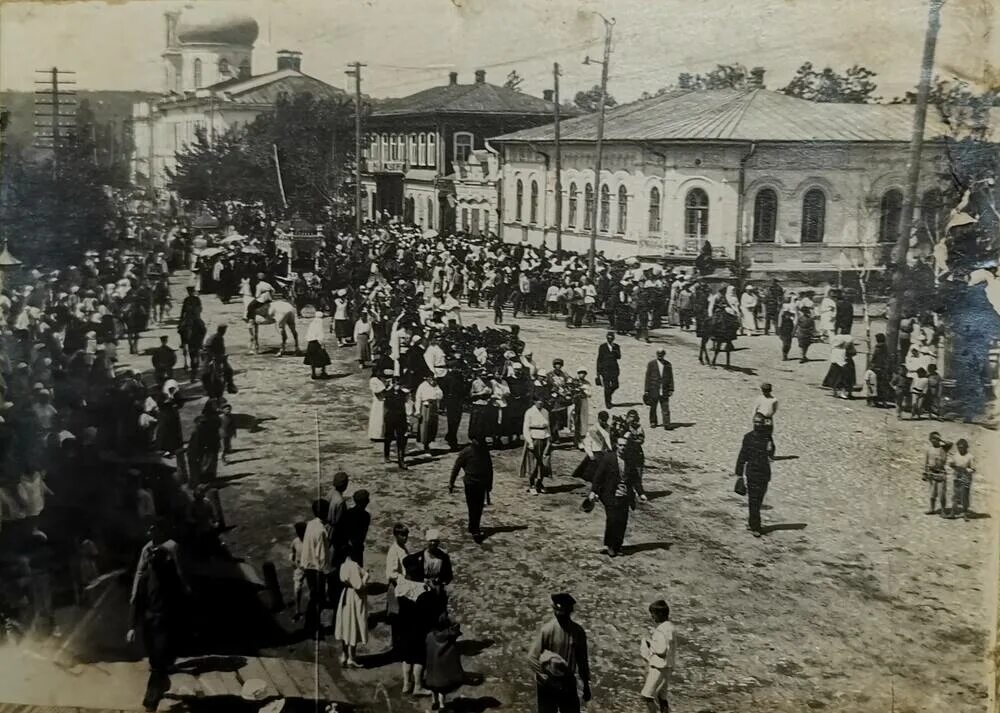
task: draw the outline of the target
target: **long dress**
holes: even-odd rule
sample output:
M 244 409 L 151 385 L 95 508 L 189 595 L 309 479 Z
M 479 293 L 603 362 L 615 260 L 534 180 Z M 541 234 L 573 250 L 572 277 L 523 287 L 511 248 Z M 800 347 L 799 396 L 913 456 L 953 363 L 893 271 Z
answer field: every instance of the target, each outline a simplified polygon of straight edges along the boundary
M 367 643 L 368 636 L 367 613 L 368 613 L 366 588 L 369 577 L 368 572 L 363 569 L 349 556 L 340 567 L 339 578 L 343 586 L 336 613 L 334 638 L 350 646 Z
M 384 422 L 384 408 L 383 397 L 386 387 L 384 382 L 377 377 L 373 376 L 369 381 L 369 386 L 372 396 L 369 412 L 368 430 L 369 440 L 378 441 L 384 440 L 385 435 Z
M 434 693 L 443 694 L 451 693 L 461 687 L 465 678 L 461 660 L 461 655 L 457 642 L 462 632 L 456 623 L 444 629 L 435 629 L 426 635 L 426 649 L 424 679 L 425 686 Z
M 357 348 L 358 360 L 363 365 L 370 361 L 372 357 L 371 352 L 371 322 L 358 320 L 355 324 L 354 329 L 354 338 Z
M 328 353 L 323 345 L 323 338 L 324 334 L 322 313 L 318 313 L 311 322 L 306 335 L 307 347 L 303 363 L 314 369 L 324 368 L 330 364 L 331 360 Z

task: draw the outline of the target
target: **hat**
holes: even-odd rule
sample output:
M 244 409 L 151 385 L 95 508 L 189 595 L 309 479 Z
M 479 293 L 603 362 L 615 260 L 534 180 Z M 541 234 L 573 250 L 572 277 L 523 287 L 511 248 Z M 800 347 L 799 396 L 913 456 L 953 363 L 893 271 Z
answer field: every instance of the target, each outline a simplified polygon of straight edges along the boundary
M 425 536 L 425 541 L 440 541 L 442 538 L 440 530 L 435 528 L 431 528 L 426 531 Z
M 563 592 L 551 595 L 552 606 L 561 609 L 571 609 L 575 606 L 576 601 L 571 594 Z
M 576 370 L 578 374 L 582 374 L 586 375 L 588 373 L 586 369 L 584 368 L 580 368 Z
M 594 501 L 588 496 L 586 496 L 581 504 L 581 510 L 586 513 L 589 513 L 593 511 L 595 507 Z
M 347 295 L 348 293 L 347 289 L 343 288 L 342 288 L 337 291 L 337 295 L 342 297 Z
M 510 359 L 515 357 L 516 355 L 514 351 L 510 350 L 506 350 L 503 354 L 504 358 Z
M 618 437 L 616 441 L 616 445 L 627 445 L 627 439 L 622 437 Z
M 395 373 L 393 369 L 388 368 L 383 370 L 382 374 L 385 376 L 395 376 Z

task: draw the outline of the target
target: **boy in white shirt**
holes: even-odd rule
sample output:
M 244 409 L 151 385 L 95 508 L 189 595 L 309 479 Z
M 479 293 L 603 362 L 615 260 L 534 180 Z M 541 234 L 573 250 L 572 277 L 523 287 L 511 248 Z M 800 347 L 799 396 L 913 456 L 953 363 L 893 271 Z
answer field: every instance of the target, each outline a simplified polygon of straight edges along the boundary
M 648 667 L 646 678 L 640 694 L 646 703 L 647 710 L 651 713 L 666 713 L 670 710 L 667 698 L 669 677 L 675 662 L 675 632 L 673 624 L 669 620 L 670 612 L 669 605 L 662 599 L 652 603 L 648 609 L 656 625 L 648 637 L 643 639 L 641 643 L 640 652 Z

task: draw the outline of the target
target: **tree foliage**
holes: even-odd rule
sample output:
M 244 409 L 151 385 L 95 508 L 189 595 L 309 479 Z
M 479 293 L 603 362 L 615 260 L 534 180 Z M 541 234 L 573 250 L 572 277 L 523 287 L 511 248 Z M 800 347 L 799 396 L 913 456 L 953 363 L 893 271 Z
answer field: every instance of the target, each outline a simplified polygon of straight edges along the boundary
M 260 115 L 247 126 L 230 130 L 213 141 L 202 131 L 198 132 L 195 141 L 177 154 L 177 165 L 169 175 L 169 186 L 184 199 L 201 202 L 218 215 L 225 201 L 260 202 L 276 213 L 298 214 L 307 220 L 320 221 L 328 214 L 328 209 L 342 199 L 353 185 L 354 153 L 354 106 L 350 100 L 335 98 L 317 98 L 309 94 L 279 97 L 274 110 Z M 286 212 L 281 196 L 274 157 L 276 151 L 288 207 Z
M 860 65 L 854 65 L 841 74 L 828 67 L 818 71 L 811 62 L 804 62 L 788 84 L 779 91 L 785 94 L 817 102 L 870 103 L 878 102 L 880 98 L 875 95 L 878 86 L 873 80 L 878 74 Z
M 521 91 L 520 86 L 524 80 L 515 69 L 509 72 L 503 85 L 505 87 L 517 91 Z
M 599 110 L 601 95 L 601 89 L 599 84 L 595 84 L 591 89 L 577 92 L 574 98 L 574 105 L 582 111 L 589 113 L 593 113 Z M 608 108 L 616 106 L 618 102 L 609 93 L 605 95 L 604 107 Z
M 0 158 L 3 165 L 0 178 L 0 233 L 14 254 L 27 264 L 60 265 L 77 262 L 85 250 L 105 248 L 114 233 L 114 214 L 109 183 L 111 178 L 110 167 L 99 165 L 94 141 L 93 115 L 83 102 L 76 116 L 75 127 L 62 137 L 55 149 L 41 160 L 34 159 L 24 151 L 16 152 L 10 147 L 5 147 L 6 154 Z

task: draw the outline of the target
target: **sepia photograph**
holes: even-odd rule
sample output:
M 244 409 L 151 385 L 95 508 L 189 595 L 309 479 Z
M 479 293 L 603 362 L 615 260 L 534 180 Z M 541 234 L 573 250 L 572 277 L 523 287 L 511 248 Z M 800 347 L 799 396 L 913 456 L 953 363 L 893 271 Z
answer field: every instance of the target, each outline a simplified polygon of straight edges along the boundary
M 0 0 L 0 713 L 583 713 L 999 713 L 1000 682 L 1000 4 L 979 0 Z

